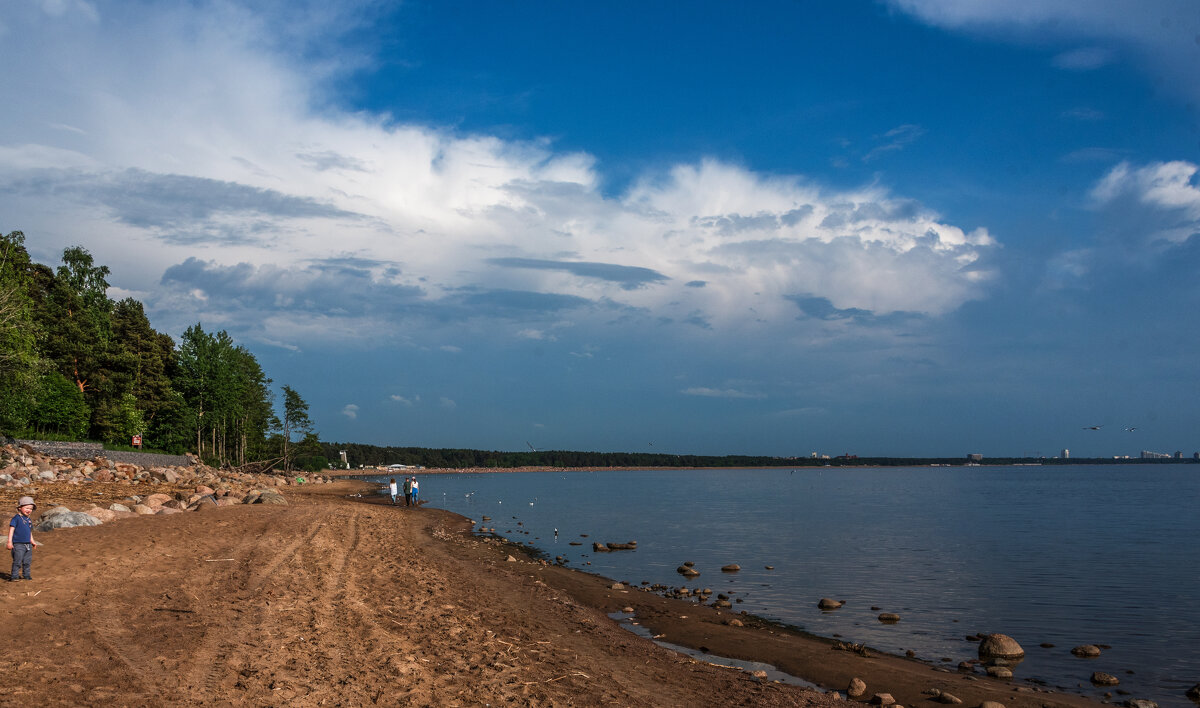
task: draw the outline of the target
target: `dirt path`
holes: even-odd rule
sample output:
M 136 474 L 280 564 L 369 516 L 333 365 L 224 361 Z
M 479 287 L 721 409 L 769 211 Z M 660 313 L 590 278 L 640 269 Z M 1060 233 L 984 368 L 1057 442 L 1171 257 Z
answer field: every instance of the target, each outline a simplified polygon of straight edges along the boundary
M 41 535 L 33 566 L 35 581 L 0 585 L 0 617 L 8 630 L 9 700 L 54 705 L 160 705 L 165 704 L 316 705 L 837 705 L 831 697 L 756 680 L 748 675 L 690 660 L 623 631 L 601 613 L 540 579 L 537 563 L 504 561 L 495 548 L 464 540 L 461 520 L 436 511 L 403 509 L 346 498 L 347 485 L 327 485 L 290 494 L 288 507 L 238 506 L 185 514 L 132 518 L 95 528 L 64 529 Z

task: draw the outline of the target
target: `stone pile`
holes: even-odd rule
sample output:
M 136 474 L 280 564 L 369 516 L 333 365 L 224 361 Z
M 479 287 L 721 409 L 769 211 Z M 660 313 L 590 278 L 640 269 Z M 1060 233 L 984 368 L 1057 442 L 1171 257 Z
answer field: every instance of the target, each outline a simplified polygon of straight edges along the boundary
M 287 504 L 277 488 L 301 484 L 297 478 L 273 474 L 239 472 L 235 470 L 212 468 L 189 456 L 192 464 L 184 465 L 144 467 L 136 464 L 113 461 L 101 456 L 88 459 L 69 458 L 40 453 L 27 445 L 0 445 L 0 493 L 7 489 L 20 494 L 36 492 L 39 498 L 55 498 L 56 486 L 67 496 L 80 492 L 66 487 L 103 483 L 128 485 L 130 493 L 120 502 L 105 507 L 85 502 L 75 511 L 64 506 L 51 504 L 42 511 L 37 529 L 43 531 L 70 526 L 93 525 L 140 515 L 179 513 L 203 508 L 248 504 Z M 304 478 L 304 483 L 327 483 L 329 479 L 320 475 Z M 163 487 L 176 487 L 172 494 L 162 493 Z

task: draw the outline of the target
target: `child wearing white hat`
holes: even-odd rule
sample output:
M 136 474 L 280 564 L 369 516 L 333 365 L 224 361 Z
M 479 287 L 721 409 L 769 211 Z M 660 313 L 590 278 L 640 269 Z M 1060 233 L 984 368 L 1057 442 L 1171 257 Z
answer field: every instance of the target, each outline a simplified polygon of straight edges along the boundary
M 31 514 L 36 509 L 36 505 L 32 497 L 25 496 L 20 498 L 17 505 L 18 513 L 10 520 L 6 546 L 12 553 L 13 562 L 10 577 L 10 582 L 14 582 L 20 579 L 31 580 L 30 568 L 31 564 L 33 547 L 39 544 L 33 539 Z

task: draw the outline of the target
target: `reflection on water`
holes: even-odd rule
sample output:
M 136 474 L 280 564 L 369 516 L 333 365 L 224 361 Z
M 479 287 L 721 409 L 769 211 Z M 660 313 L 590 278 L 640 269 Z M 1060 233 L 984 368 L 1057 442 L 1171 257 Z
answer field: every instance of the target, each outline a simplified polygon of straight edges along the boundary
M 969 468 L 808 469 L 566 472 L 430 475 L 422 477 L 422 496 L 436 505 L 470 517 L 514 541 L 531 543 L 574 566 L 627 582 L 713 589 L 734 599 L 734 608 L 898 654 L 912 649 L 918 657 L 951 666 L 977 655 L 968 635 L 1001 631 L 1019 640 L 1028 656 L 1014 671 L 1018 679 L 1038 678 L 1050 685 L 1099 696 L 1088 680 L 1095 670 L 1120 676 L 1122 689 L 1165 706 L 1192 706 L 1183 693 L 1200 679 L 1200 553 L 1200 518 L 1192 509 L 1200 491 L 1200 475 L 1192 465 Z M 592 541 L 638 541 L 637 550 L 592 553 Z M 1073 657 L 1069 649 L 1080 644 L 1110 644 L 1097 660 Z M 689 581 L 675 571 L 683 561 L 693 561 L 702 575 Z M 823 613 L 815 605 L 822 596 L 847 602 L 841 609 Z M 899 623 L 880 623 L 880 612 L 899 614 Z M 720 567 L 739 563 L 739 573 L 721 573 Z

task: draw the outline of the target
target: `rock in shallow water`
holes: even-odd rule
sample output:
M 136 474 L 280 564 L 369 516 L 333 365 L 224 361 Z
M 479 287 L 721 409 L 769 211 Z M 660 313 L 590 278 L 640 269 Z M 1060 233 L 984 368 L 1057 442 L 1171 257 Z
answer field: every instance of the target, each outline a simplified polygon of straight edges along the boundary
M 1078 657 L 1087 658 L 1093 658 L 1101 656 L 1101 649 L 1095 645 L 1082 645 L 1074 647 L 1071 651 L 1072 654 Z
M 818 603 L 818 608 L 824 610 L 830 610 L 837 609 L 843 606 L 843 602 L 834 600 L 829 598 L 822 598 Z
M 1016 640 L 1004 634 L 995 633 L 986 635 L 980 643 L 978 650 L 979 657 L 983 659 L 1000 658 L 1018 659 L 1024 657 L 1025 653 L 1023 649 Z
M 1119 679 L 1113 675 L 1103 672 L 1094 672 L 1090 679 L 1093 684 L 1099 686 L 1114 686 L 1119 685 Z

